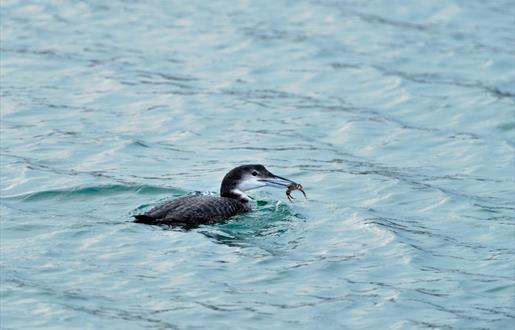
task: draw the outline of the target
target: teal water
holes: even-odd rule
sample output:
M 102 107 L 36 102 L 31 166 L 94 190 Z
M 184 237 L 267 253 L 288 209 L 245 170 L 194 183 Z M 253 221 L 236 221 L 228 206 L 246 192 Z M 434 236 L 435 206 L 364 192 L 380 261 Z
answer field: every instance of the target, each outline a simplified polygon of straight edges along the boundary
M 2 0 L 1 5 L 1 125 L 0 328 L 5 329 L 411 329 L 513 329 L 515 321 L 515 7 L 514 1 L 341 1 L 327 0 L 287 1 L 32 1 Z M 244 163 L 264 163 L 272 172 L 304 184 L 309 199 L 288 203 L 283 191 L 269 189 L 252 192 L 259 205 L 253 213 L 237 216 L 226 224 L 183 231 L 133 224 L 130 217 L 167 199 L 195 192 L 216 193 L 225 171 Z

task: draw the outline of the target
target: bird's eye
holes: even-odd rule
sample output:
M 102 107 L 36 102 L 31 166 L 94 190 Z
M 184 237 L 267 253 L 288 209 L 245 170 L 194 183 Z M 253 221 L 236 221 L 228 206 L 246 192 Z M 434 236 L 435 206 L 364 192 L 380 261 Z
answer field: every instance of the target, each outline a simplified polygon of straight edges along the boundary
M 252 174 L 253 176 L 257 176 L 258 174 L 258 172 L 257 171 L 253 171 Z

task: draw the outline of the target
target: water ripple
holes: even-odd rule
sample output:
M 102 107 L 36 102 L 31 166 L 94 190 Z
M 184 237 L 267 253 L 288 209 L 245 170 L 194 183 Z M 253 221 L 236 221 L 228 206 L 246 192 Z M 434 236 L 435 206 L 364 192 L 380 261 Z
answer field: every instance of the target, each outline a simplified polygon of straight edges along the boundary
M 474 329 L 508 329 L 513 323 L 514 211 L 514 126 L 513 1 L 483 1 L 445 0 L 437 2 L 308 0 L 303 2 L 162 2 L 155 4 L 117 0 L 95 4 L 65 0 L 59 3 L 10 0 L 2 2 L 0 149 L 1 321 L 4 328 L 120 328 L 225 329 L 229 323 L 245 328 Z M 243 163 L 264 163 L 272 172 L 302 183 L 310 199 L 288 203 L 282 190 L 263 189 L 250 191 L 257 208 L 216 226 L 203 226 L 190 230 L 133 224 L 131 215 L 175 197 L 190 194 L 214 194 L 228 169 Z

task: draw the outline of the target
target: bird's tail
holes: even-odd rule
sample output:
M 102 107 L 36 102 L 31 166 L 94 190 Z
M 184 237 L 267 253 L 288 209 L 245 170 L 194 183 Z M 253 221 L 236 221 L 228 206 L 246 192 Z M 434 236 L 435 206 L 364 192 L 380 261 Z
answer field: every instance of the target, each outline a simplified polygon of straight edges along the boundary
M 135 220 L 134 221 L 135 223 L 150 224 L 155 224 L 155 220 L 154 218 L 147 215 L 134 215 Z

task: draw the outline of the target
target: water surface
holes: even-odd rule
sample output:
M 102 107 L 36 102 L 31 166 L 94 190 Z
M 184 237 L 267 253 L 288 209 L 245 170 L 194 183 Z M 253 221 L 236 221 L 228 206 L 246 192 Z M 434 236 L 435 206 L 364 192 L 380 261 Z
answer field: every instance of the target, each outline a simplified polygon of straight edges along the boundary
M 515 6 L 513 1 L 276 1 L 88 1 L 27 1 L 7 0 L 1 1 L 1 247 L 1 328 L 248 329 L 513 329 L 515 318 L 515 160 Z M 263 163 L 274 173 L 302 182 L 310 199 L 289 203 L 282 190 L 253 191 L 258 209 L 218 226 L 206 226 L 188 232 L 133 224 L 130 217 L 167 199 L 192 193 L 217 193 L 222 176 L 232 167 L 246 163 Z

